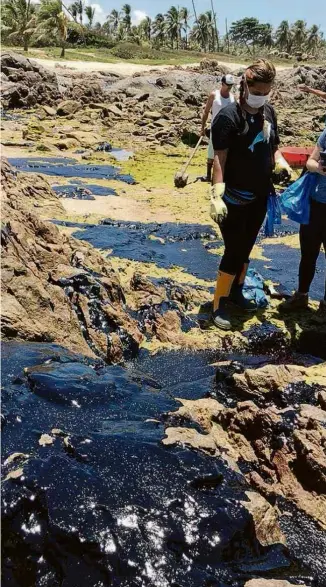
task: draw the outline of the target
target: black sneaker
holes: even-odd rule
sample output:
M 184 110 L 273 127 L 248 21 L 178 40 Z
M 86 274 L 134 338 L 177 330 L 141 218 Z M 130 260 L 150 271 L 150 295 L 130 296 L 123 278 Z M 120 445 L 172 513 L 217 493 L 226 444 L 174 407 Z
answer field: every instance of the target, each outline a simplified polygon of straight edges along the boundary
M 278 310 L 284 313 L 289 313 L 299 311 L 308 308 L 308 294 L 301 293 L 296 291 L 290 298 L 279 305 Z
M 257 309 L 257 304 L 254 300 L 246 298 L 243 293 L 243 285 L 235 284 L 237 285 L 232 286 L 228 301 L 245 311 L 251 312 L 255 312 Z

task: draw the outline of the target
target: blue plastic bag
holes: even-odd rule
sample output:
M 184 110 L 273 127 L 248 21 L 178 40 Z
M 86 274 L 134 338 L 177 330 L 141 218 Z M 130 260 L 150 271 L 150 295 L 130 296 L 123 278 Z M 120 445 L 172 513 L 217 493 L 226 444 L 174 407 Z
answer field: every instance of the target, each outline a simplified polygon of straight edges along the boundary
M 310 197 L 316 187 L 318 176 L 316 173 L 311 173 L 307 172 L 287 188 L 280 197 L 281 210 L 292 220 L 301 224 L 308 224 L 310 216 Z
M 281 225 L 281 209 L 279 199 L 276 195 L 272 193 L 268 196 L 267 207 L 267 212 L 265 224 L 264 229 L 265 236 L 268 237 L 274 236 L 274 225 L 276 224 Z
M 243 290 L 243 294 L 246 299 L 253 300 L 256 302 L 258 308 L 265 308 L 268 304 L 268 299 L 264 291 L 264 281 L 261 275 L 254 269 L 249 269 L 246 276 Z

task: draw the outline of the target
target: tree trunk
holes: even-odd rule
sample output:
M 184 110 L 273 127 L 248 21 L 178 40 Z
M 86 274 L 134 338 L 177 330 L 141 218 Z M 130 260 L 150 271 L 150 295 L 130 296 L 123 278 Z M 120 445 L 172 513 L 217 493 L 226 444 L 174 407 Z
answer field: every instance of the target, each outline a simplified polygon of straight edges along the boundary
M 64 41 L 62 44 L 60 58 L 65 58 L 65 46 Z
M 28 40 L 26 36 L 24 35 L 23 39 L 24 43 L 24 52 L 28 52 Z

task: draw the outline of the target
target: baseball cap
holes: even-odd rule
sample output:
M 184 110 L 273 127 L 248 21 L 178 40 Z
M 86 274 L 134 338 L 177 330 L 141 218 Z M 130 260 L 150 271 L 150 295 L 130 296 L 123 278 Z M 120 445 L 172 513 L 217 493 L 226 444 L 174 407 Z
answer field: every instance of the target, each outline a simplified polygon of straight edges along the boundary
M 227 75 L 223 75 L 221 81 L 226 84 L 229 85 L 233 85 L 235 83 L 234 76 L 230 74 L 225 74 Z

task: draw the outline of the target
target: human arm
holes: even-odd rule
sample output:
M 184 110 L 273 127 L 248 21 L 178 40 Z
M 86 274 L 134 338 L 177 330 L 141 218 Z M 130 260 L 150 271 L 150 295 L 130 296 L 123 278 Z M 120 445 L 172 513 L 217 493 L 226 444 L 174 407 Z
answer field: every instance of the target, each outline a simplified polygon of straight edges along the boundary
M 208 117 L 211 111 L 215 95 L 216 94 L 212 91 L 208 98 L 203 112 L 202 119 L 202 123 L 201 136 L 205 136 L 206 125 Z
M 214 185 L 218 183 L 224 184 L 224 174 L 225 166 L 228 152 L 228 148 L 223 150 L 218 150 L 214 151 L 214 156 L 213 173 L 212 184 Z
M 223 196 L 225 191 L 224 175 L 228 152 L 234 138 L 236 131 L 234 121 L 229 117 L 224 114 L 220 113 L 213 122 L 212 129 L 212 139 L 214 150 L 214 154 L 213 175 L 211 191 L 211 216 L 218 224 L 227 214 L 227 208 L 223 200 Z
M 325 100 L 326 100 L 326 92 L 324 91 L 313 88 L 310 87 L 304 84 L 299 86 L 299 90 L 305 93 L 309 93 L 317 96 Z
M 326 176 L 326 168 L 323 168 L 321 164 L 320 158 L 320 154 L 321 150 L 320 146 L 317 144 L 315 147 L 313 152 L 309 158 L 306 165 L 308 171 L 312 172 L 313 173 L 318 173 L 321 175 Z

